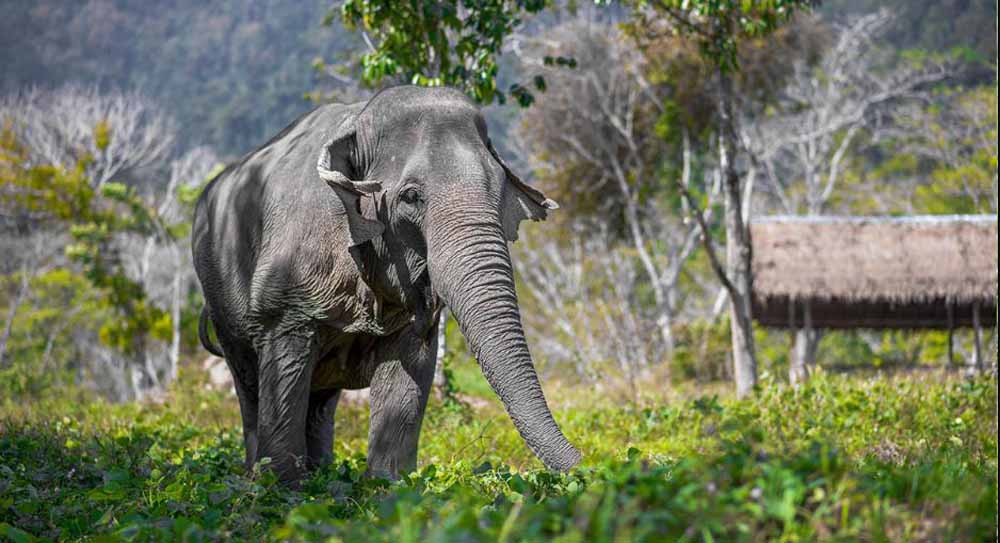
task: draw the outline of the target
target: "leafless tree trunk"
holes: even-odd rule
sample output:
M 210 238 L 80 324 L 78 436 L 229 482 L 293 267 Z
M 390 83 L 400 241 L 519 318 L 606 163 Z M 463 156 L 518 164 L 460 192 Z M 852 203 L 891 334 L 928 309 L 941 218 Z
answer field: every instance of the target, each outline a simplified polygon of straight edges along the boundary
M 449 380 L 449 372 L 444 371 L 448 353 L 447 336 L 448 308 L 444 308 L 441 312 L 437 336 L 437 354 L 436 363 L 433 381 L 433 386 L 439 396 L 443 399 L 448 399 L 451 394 L 453 389 L 453 385 Z
M 437 335 L 437 362 L 433 382 L 434 387 L 439 390 L 443 389 L 446 383 L 446 376 L 444 370 L 444 358 L 447 352 L 446 316 L 442 310 L 442 316 Z
M 718 127 L 719 161 L 724 180 L 726 241 L 726 283 L 730 300 L 730 316 L 734 372 L 738 397 L 746 397 L 757 383 L 757 366 L 752 324 L 751 301 L 752 289 L 750 232 L 742 216 L 742 189 L 741 180 L 731 154 L 735 152 L 736 144 L 734 121 L 732 114 L 732 82 L 729 75 L 719 70 L 719 118 Z
M 946 301 L 947 322 L 948 332 L 948 343 L 947 347 L 948 355 L 948 365 L 949 369 L 954 369 L 955 362 L 954 349 L 954 333 L 955 329 L 954 312 L 954 302 L 950 299 Z
M 30 277 L 28 272 L 27 267 L 23 267 L 20 273 L 20 277 L 19 286 L 14 297 L 10 302 L 2 333 L 0 336 L 0 370 L 4 367 L 8 343 L 18 308 L 28 293 Z
M 44 371 L 48 371 L 52 352 L 55 346 L 56 341 L 65 331 L 70 324 L 74 322 L 73 318 L 80 308 L 78 307 L 67 308 L 61 319 L 55 324 L 51 328 L 48 335 L 40 364 Z
M 550 240 L 539 243 L 527 235 L 518 245 L 518 270 L 528 295 L 536 305 L 536 311 L 525 315 L 525 324 L 545 364 L 572 369 L 576 376 L 587 382 L 617 374 L 626 385 L 631 402 L 637 399 L 638 384 L 650 367 L 664 352 L 663 343 L 649 340 L 659 331 L 654 311 L 636 302 L 642 277 L 641 266 L 630 246 L 615 244 L 605 225 L 575 226 L 577 232 L 591 232 L 586 236 L 573 236 L 567 247 Z
M 138 279 L 148 294 L 151 301 L 169 312 L 171 319 L 171 338 L 165 347 L 159 342 L 147 341 L 142 365 L 146 383 L 150 384 L 156 390 L 163 389 L 175 379 L 180 361 L 181 333 L 181 314 L 187 291 L 192 282 L 193 270 L 189 260 L 185 257 L 188 240 L 184 238 L 177 238 L 167 231 L 159 231 L 138 243 L 143 249 L 132 252 L 140 255 L 136 266 Z M 199 146 L 171 162 L 169 180 L 163 193 L 157 196 L 155 204 L 157 214 L 165 223 L 174 223 L 186 220 L 183 209 L 178 200 L 178 191 L 183 186 L 196 185 L 204 181 L 219 161 L 213 151 Z
M 184 268 L 179 264 L 173 275 L 172 293 L 171 302 L 171 339 L 169 353 L 169 364 L 166 379 L 167 384 L 171 383 L 175 380 L 180 360 L 181 332 L 181 312 L 183 301 L 183 293 Z M 182 257 L 176 245 L 172 249 L 176 261 L 180 264 Z
M 825 213 L 840 182 L 848 154 L 866 130 L 871 137 L 867 142 L 877 142 L 886 137 L 908 139 L 923 130 L 925 123 L 905 122 L 901 124 L 888 121 L 898 118 L 904 120 L 925 108 L 930 93 L 926 87 L 951 76 L 956 71 L 953 65 L 929 60 L 917 68 L 905 62 L 887 71 L 881 64 L 885 61 L 877 43 L 892 23 L 893 17 L 886 9 L 857 19 L 849 26 L 840 29 L 834 45 L 825 52 L 816 67 L 799 61 L 787 85 L 779 94 L 777 114 L 742 121 L 740 136 L 753 161 L 759 163 L 767 181 L 764 192 L 772 198 L 782 213 L 816 215 Z M 916 109 L 902 106 L 915 105 Z

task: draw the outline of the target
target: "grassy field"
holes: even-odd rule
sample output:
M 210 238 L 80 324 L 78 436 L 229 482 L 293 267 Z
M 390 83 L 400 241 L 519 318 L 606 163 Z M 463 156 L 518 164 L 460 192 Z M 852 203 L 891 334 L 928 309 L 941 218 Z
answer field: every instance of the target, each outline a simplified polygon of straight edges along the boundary
M 766 383 L 755 397 L 744 401 L 693 392 L 645 407 L 622 405 L 593 392 L 547 384 L 559 424 L 586 455 L 582 467 L 562 475 L 543 472 L 495 401 L 475 401 L 473 406 L 432 401 L 423 430 L 419 472 L 395 483 L 363 478 L 367 406 L 343 403 L 337 413 L 336 463 L 316 473 L 298 492 L 281 488 L 266 469 L 244 475 L 236 401 L 222 392 L 206 391 L 196 377 L 188 374 L 161 403 L 110 405 L 71 391 L 43 401 L 16 402 L 6 398 L 0 408 L 0 540 L 193 541 L 232 539 L 423 542 L 434 541 L 983 541 L 995 539 L 997 498 L 997 390 L 994 378 L 967 381 L 935 372 L 901 377 L 844 377 L 821 374 L 801 389 Z

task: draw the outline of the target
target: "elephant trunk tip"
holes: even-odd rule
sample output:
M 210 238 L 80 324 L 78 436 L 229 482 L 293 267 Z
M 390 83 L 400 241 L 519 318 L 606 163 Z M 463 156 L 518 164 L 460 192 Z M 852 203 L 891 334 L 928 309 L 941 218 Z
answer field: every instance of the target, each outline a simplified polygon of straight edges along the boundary
M 582 459 L 582 454 L 577 448 L 566 442 L 562 448 L 554 451 L 548 451 L 538 454 L 545 466 L 550 470 L 560 472 L 567 472 L 578 465 Z

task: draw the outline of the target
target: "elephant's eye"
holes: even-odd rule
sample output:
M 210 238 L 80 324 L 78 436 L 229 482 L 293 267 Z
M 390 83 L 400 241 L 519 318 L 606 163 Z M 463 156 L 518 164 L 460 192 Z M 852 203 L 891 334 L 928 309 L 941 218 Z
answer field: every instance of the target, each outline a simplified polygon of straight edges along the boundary
M 404 202 L 411 204 L 415 204 L 421 200 L 421 195 L 419 190 L 415 187 L 409 187 L 404 189 L 400 195 L 400 199 Z

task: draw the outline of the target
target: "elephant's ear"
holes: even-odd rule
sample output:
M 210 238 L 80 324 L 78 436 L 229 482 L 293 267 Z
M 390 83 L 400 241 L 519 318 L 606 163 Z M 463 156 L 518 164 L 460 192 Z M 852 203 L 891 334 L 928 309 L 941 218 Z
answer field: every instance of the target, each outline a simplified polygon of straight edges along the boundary
M 366 218 L 361 214 L 360 197 L 381 191 L 381 186 L 378 182 L 354 181 L 348 177 L 354 173 L 352 157 L 356 155 L 356 135 L 353 116 L 342 124 L 333 137 L 324 144 L 321 150 L 317 164 L 318 176 L 334 190 L 341 199 L 346 212 L 348 236 L 352 247 L 360 245 L 382 234 L 384 227 L 380 222 Z
M 523 182 L 509 167 L 499 155 L 491 143 L 487 142 L 490 151 L 494 159 L 502 166 L 507 181 L 504 185 L 502 193 L 502 218 L 504 234 L 507 240 L 512 242 L 518 240 L 518 230 L 520 222 L 527 219 L 538 221 L 546 219 L 548 210 L 558 209 L 558 203 L 548 198 L 540 191 Z

